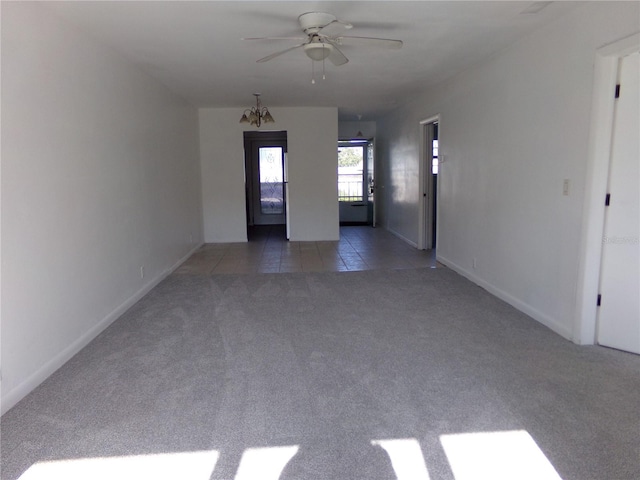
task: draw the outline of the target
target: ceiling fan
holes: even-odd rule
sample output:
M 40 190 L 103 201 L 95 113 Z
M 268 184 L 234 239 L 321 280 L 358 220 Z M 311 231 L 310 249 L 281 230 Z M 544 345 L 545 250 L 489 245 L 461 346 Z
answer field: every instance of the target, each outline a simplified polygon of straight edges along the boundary
M 322 61 L 327 59 L 337 66 L 346 64 L 349 60 L 338 47 L 342 45 L 362 43 L 393 49 L 400 49 L 404 43 L 400 40 L 381 38 L 343 35 L 342 32 L 351 29 L 354 25 L 340 21 L 332 14 L 320 12 L 307 12 L 298 17 L 299 24 L 306 37 L 266 37 L 242 38 L 246 40 L 268 41 L 273 40 L 298 40 L 303 42 L 294 46 L 259 59 L 258 63 L 266 62 L 291 51 L 302 48 L 307 56 L 314 61 Z

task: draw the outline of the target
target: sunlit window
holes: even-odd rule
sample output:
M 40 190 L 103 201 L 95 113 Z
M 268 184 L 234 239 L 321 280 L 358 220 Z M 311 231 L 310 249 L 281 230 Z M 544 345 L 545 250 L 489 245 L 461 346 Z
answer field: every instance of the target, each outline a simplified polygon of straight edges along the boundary
M 260 147 L 259 152 L 260 199 L 260 207 L 262 215 L 280 215 L 284 213 L 283 153 L 283 147 Z
M 344 202 L 359 202 L 363 201 L 363 191 L 365 146 L 361 145 L 354 146 L 338 146 L 338 200 Z
M 432 141 L 432 174 L 437 175 L 438 173 L 438 141 L 437 139 Z

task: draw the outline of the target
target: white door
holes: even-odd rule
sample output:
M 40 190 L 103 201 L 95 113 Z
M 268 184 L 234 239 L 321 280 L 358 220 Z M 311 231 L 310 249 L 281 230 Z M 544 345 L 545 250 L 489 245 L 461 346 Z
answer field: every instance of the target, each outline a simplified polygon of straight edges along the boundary
M 284 154 L 284 178 L 285 198 L 289 200 L 289 185 L 288 180 L 289 176 L 288 171 L 288 155 L 286 151 Z M 289 240 L 290 238 L 290 208 L 287 207 L 285 210 L 286 232 L 286 239 Z
M 640 81 L 640 54 L 636 53 L 621 59 L 619 77 L 620 91 L 615 108 L 608 190 L 610 194 L 609 205 L 606 209 L 600 282 L 601 301 L 598 313 L 598 327 L 597 334 L 598 344 L 640 354 L 640 187 Z

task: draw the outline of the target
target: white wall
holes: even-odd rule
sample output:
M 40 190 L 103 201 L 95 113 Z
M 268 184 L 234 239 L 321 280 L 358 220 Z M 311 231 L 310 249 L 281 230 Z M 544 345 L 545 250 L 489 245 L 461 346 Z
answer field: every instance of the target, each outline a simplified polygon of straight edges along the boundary
M 198 145 L 197 110 L 180 99 L 107 48 L 59 20 L 44 7 L 35 3 L 2 2 L 2 410 L 7 410 L 93 338 L 172 269 L 202 241 L 202 225 Z M 144 279 L 139 269 L 144 266 Z
M 337 152 L 338 124 L 336 108 L 273 108 L 264 99 L 277 123 L 261 126 L 260 131 L 274 130 L 287 131 L 289 186 L 288 208 L 290 215 L 290 241 L 322 241 L 339 239 L 339 228 L 337 190 Z M 239 107 L 234 109 L 204 108 L 200 110 L 200 141 L 204 226 L 204 237 L 206 242 L 242 242 L 247 241 L 245 199 L 244 164 L 244 148 L 243 131 L 256 128 L 238 122 L 243 110 Z
M 420 120 L 440 114 L 440 153 L 446 157 L 439 176 L 438 259 L 514 305 L 567 338 L 573 338 L 580 239 L 586 172 L 595 54 L 597 48 L 640 30 L 640 15 L 638 2 L 587 2 L 554 23 L 532 34 L 486 62 L 426 91 L 423 95 L 378 122 L 378 155 L 383 157 L 385 168 L 378 172 L 384 191 L 383 225 L 412 242 L 418 241 Z M 563 197 L 563 179 L 570 180 L 570 194 Z
M 360 132 L 364 138 L 369 139 L 374 138 L 376 134 L 376 121 L 339 121 L 339 140 L 349 140 L 355 138 L 357 133 Z

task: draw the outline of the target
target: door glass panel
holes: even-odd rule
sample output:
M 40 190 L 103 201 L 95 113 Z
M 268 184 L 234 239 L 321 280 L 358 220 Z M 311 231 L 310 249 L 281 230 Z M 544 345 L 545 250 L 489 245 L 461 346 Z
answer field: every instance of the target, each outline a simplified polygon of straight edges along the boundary
M 260 192 L 260 203 L 261 213 L 267 215 L 280 215 L 284 213 L 283 165 L 282 159 L 283 147 L 259 147 L 259 154 Z
M 367 144 L 367 170 L 366 168 L 367 176 L 367 198 L 368 202 L 373 203 L 374 201 L 374 187 L 375 183 L 374 180 L 375 176 L 374 167 L 374 151 L 373 142 Z
M 357 146 L 338 146 L 338 200 L 344 202 L 361 202 L 364 200 L 363 195 L 363 189 L 364 155 L 365 147 L 361 145 Z
M 432 142 L 432 174 L 437 176 L 438 172 L 438 141 L 439 140 L 435 139 Z

